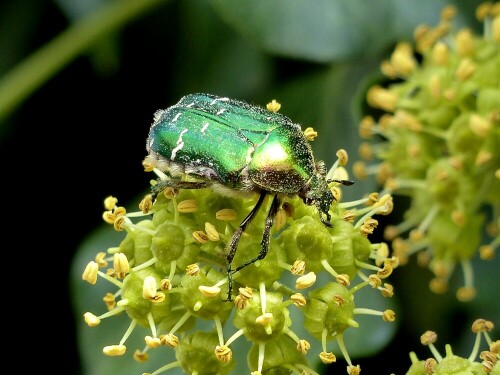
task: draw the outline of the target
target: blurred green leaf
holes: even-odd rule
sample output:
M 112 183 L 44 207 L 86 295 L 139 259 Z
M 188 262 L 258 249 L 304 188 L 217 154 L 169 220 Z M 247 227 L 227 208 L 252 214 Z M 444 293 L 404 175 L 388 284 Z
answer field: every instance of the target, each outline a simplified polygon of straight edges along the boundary
M 316 0 L 312 1 L 294 0 L 255 0 L 251 1 L 241 0 L 209 0 L 226 22 L 265 50 L 275 54 L 319 62 L 337 61 L 378 54 L 380 50 L 387 49 L 397 41 L 410 39 L 416 26 L 422 23 L 437 24 L 441 8 L 450 2 L 442 0 L 422 0 L 417 2 L 409 0 L 381 0 L 377 1 L 351 0 Z

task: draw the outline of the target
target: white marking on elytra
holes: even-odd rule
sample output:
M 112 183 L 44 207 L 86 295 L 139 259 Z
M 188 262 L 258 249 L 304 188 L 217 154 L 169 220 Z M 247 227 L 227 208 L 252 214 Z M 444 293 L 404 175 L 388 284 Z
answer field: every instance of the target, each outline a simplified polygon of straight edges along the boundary
M 192 107 L 195 103 L 196 102 L 192 102 L 186 105 L 187 109 L 188 108 Z
M 149 140 L 149 148 L 152 148 L 154 142 L 154 138 L 152 136 Z
M 181 150 L 183 148 L 184 144 L 183 140 L 182 139 L 183 135 L 189 130 L 186 128 L 182 130 L 176 143 L 177 145 L 172 151 L 170 159 L 173 161 L 175 159 L 177 152 Z
M 223 108 L 219 110 L 218 110 L 216 114 L 216 115 L 220 115 L 226 111 L 228 109 Z
M 230 100 L 230 99 L 226 97 L 221 97 L 223 98 L 216 98 L 209 104 L 211 105 L 215 104 L 218 100 L 219 101 L 225 102 Z
M 178 119 L 181 115 L 181 113 L 177 113 L 173 119 L 172 118 L 172 123 L 177 121 Z
M 204 134 L 205 134 L 206 129 L 208 128 L 209 124 L 210 123 L 206 122 L 202 125 L 204 126 L 201 128 L 201 133 Z

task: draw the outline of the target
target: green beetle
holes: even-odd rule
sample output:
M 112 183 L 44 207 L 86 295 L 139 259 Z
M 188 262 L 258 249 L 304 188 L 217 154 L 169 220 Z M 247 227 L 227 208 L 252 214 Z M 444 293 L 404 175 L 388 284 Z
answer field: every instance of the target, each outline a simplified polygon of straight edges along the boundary
M 148 158 L 156 161 L 157 167 L 170 176 L 170 180 L 161 180 L 153 189 L 154 196 L 168 186 L 183 189 L 210 188 L 219 193 L 230 196 L 246 196 L 257 193 L 259 197 L 255 206 L 238 227 L 228 245 L 226 256 L 229 287 L 228 300 L 231 300 L 232 274 L 265 257 L 268 251 L 271 228 L 283 195 L 297 195 L 308 205 L 315 205 L 324 224 L 331 227 L 329 210 L 334 198 L 327 181 L 324 163 L 315 161 L 311 148 L 300 126 L 284 115 L 236 100 L 209 94 L 198 93 L 184 96 L 178 103 L 164 110 L 157 111 L 147 139 Z M 274 195 L 267 216 L 259 255 L 233 269 L 232 264 L 241 235 L 254 217 L 268 194 Z M 181 181 L 182 174 L 196 177 L 198 181 Z M 335 180 L 345 185 L 351 185 L 351 181 Z

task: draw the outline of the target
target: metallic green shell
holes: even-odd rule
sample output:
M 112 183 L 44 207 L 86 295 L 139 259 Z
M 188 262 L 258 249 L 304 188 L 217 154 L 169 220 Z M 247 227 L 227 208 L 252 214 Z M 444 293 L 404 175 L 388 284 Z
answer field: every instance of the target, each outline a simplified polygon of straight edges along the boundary
M 238 190 L 265 190 L 271 192 L 296 193 L 303 188 L 310 178 L 315 174 L 316 168 L 311 148 L 300 127 L 284 115 L 239 101 L 207 94 L 191 94 L 182 98 L 176 105 L 157 112 L 147 140 L 147 149 L 149 153 L 165 162 L 168 168 L 205 179 L 214 180 L 227 187 Z

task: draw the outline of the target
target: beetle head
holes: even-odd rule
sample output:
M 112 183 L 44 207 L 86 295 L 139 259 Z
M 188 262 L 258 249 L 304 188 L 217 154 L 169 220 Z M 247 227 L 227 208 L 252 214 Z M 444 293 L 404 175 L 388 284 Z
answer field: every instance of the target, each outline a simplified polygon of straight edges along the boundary
M 302 194 L 300 194 L 305 204 L 310 205 L 314 204 L 317 208 L 322 222 L 327 226 L 332 227 L 330 221 L 331 215 L 329 214 L 329 210 L 334 198 L 333 194 L 329 187 L 324 175 L 318 172 L 316 175 L 312 176 Z

